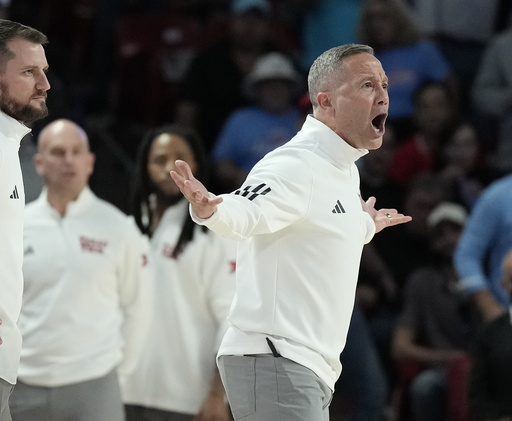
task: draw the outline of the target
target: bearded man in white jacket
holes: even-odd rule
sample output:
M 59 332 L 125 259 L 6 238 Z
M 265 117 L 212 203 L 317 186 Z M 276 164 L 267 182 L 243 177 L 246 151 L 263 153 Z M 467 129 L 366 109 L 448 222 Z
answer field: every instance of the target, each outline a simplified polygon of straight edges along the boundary
M 13 21 L 0 19 L 0 236 L 1 240 L 0 249 L 1 260 L 0 267 L 0 421 L 11 421 L 8 402 L 9 396 L 16 381 L 21 345 L 21 335 L 16 324 L 20 311 L 23 283 L 22 271 L 23 249 L 23 213 L 25 202 L 24 188 L 19 156 L 20 141 L 31 129 L 25 125 L 46 117 L 48 113 L 46 104 L 47 92 L 50 88 L 46 73 L 48 65 L 43 47 L 48 41 L 46 36 L 38 30 Z
M 375 233 L 389 226 L 407 222 L 411 219 L 394 209 L 374 209 L 376 198 L 362 200 L 359 193 L 359 176 L 355 161 L 368 152 L 381 146 L 388 109 L 387 78 L 371 47 L 351 44 L 328 50 L 313 63 L 308 76 L 309 93 L 313 109 L 298 134 L 289 142 L 266 155 L 252 170 L 239 190 L 217 197 L 209 193 L 193 175 L 187 163 L 179 161 L 172 177 L 190 202 L 194 220 L 225 236 L 239 240 L 237 259 L 237 289 L 228 318 L 230 325 L 218 352 L 219 369 L 235 420 L 254 421 L 312 421 L 328 420 L 334 384 L 341 372 L 340 354 L 344 347 L 355 298 L 355 291 L 362 249 Z

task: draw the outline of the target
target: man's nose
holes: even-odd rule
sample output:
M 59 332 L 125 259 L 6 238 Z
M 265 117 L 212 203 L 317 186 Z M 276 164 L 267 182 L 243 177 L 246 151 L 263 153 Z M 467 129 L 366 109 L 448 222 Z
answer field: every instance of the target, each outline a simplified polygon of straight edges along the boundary
M 64 159 L 66 163 L 73 163 L 75 159 L 75 154 L 73 152 L 69 152 L 64 154 Z
M 51 86 L 48 79 L 46 74 L 44 73 L 42 73 L 38 79 L 36 85 L 36 89 L 44 91 L 48 91 L 51 87 Z
M 378 94 L 377 99 L 378 103 L 381 104 L 385 104 L 385 105 L 389 104 L 389 95 L 387 89 L 381 87 Z

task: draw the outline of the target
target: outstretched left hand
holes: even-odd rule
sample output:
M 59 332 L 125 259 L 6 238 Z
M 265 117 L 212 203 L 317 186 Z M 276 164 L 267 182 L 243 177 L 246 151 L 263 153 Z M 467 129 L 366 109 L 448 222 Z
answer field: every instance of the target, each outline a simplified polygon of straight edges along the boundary
M 376 229 L 376 233 L 381 231 L 387 227 L 396 225 L 406 223 L 412 220 L 412 217 L 400 213 L 395 209 L 384 208 L 377 210 L 375 208 L 376 198 L 372 196 L 365 202 L 361 197 L 361 203 L 364 211 L 368 213 L 371 216 L 375 223 Z

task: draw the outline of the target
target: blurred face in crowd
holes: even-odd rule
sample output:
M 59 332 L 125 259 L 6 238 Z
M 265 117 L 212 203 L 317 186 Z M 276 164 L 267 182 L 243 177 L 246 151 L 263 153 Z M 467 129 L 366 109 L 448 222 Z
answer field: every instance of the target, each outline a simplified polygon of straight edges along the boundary
M 248 49 L 261 48 L 268 39 L 269 33 L 269 25 L 267 16 L 263 13 L 257 10 L 253 10 L 233 16 L 231 26 L 231 38 L 241 49 Z
M 419 96 L 416 102 L 414 114 L 416 123 L 420 130 L 427 133 L 431 133 L 435 135 L 439 134 L 446 126 L 449 121 L 454 117 L 454 110 L 447 93 L 445 90 L 438 86 L 431 86 L 424 89 Z
M 438 223 L 432 230 L 432 239 L 433 249 L 440 255 L 449 261 L 453 258 L 456 248 L 462 234 L 463 228 L 460 224 L 445 220 Z
M 46 104 L 47 92 L 50 88 L 46 73 L 48 66 L 43 46 L 39 44 L 32 43 L 23 39 L 14 39 L 7 44 L 14 57 L 2 64 L 0 71 L 0 109 L 8 115 L 23 123 L 29 123 L 48 116 L 48 112 Z
M 293 95 L 293 87 L 291 82 L 285 79 L 268 79 L 258 82 L 255 88 L 258 104 L 264 109 L 271 113 L 279 114 L 284 113 L 289 110 L 292 103 Z
M 171 171 L 176 171 L 175 160 L 183 160 L 189 164 L 193 173 L 197 170 L 197 163 L 193 152 L 186 140 L 179 136 L 172 134 L 164 133 L 154 139 L 151 146 L 148 157 L 148 174 L 155 187 L 162 193 L 167 196 L 181 196 L 181 192 L 176 184 L 170 176 Z
M 69 120 L 58 120 L 51 123 L 42 130 L 39 136 L 38 147 L 38 152 L 35 157 L 36 168 L 45 180 L 48 190 L 76 198 L 87 184 L 94 168 L 94 155 L 90 152 L 88 139 L 86 133 L 78 126 Z
M 377 48 L 384 48 L 388 46 L 393 45 L 396 34 L 396 29 L 395 21 L 390 10 L 388 10 L 387 5 L 380 1 L 374 1 L 369 3 L 365 15 L 367 28 L 370 36 L 373 41 L 373 45 Z
M 457 166 L 459 168 L 469 170 L 473 168 L 477 163 L 479 156 L 480 148 L 480 144 L 477 132 L 472 126 L 465 124 L 458 128 L 455 132 L 444 149 L 447 162 Z
M 387 90 L 388 80 L 379 60 L 369 53 L 361 53 L 346 57 L 343 61 L 343 67 L 331 83 L 332 88 L 325 92 L 320 92 L 317 97 L 320 110 L 318 115 L 320 120 L 334 131 L 343 139 L 354 148 L 374 150 L 380 147 L 385 130 L 385 123 L 387 116 L 389 104 L 389 99 Z
M 416 188 L 412 187 L 410 192 L 406 195 L 404 206 L 406 214 L 412 216 L 412 221 L 406 225 L 407 229 L 412 232 L 422 235 L 427 235 L 428 231 L 427 220 L 428 216 L 436 206 L 440 204 L 443 199 L 442 193 L 437 191 L 433 188 Z

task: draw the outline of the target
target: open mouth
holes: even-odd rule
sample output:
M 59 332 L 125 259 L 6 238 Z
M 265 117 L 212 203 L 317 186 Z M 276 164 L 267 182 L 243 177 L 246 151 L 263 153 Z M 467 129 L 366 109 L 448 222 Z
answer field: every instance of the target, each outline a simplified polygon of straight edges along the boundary
M 382 133 L 384 132 L 385 122 L 387 117 L 387 113 L 383 113 L 376 116 L 372 121 L 372 125 L 374 128 L 378 133 Z

